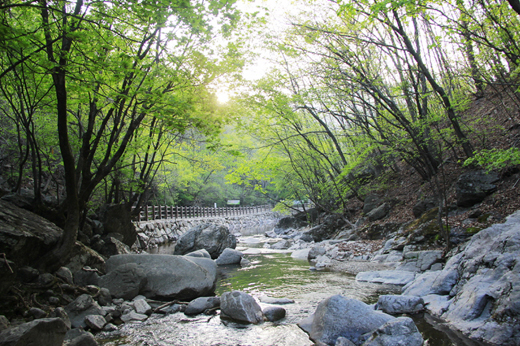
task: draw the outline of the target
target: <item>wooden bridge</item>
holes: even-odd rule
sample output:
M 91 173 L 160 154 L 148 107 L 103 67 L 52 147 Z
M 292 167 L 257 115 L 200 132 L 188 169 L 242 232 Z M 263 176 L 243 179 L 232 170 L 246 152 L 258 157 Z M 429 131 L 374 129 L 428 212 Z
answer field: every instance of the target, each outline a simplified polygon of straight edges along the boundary
M 176 219 L 199 218 L 205 218 L 229 216 L 235 216 L 253 214 L 271 211 L 272 207 L 270 205 L 266 205 L 246 207 L 223 207 L 219 208 L 209 207 L 197 207 L 163 206 L 157 206 L 153 205 L 151 206 L 143 206 L 136 221 L 140 222 L 145 221 L 165 219 Z

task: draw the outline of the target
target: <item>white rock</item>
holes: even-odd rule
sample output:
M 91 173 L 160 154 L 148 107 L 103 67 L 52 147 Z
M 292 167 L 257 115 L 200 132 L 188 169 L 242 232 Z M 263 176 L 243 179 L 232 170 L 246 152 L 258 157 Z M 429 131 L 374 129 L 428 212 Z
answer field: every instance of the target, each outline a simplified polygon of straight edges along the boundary
M 398 285 L 405 285 L 415 279 L 415 273 L 407 271 L 388 270 L 390 271 L 375 271 L 361 272 L 356 275 L 356 281 L 363 281 L 375 283 L 389 284 Z

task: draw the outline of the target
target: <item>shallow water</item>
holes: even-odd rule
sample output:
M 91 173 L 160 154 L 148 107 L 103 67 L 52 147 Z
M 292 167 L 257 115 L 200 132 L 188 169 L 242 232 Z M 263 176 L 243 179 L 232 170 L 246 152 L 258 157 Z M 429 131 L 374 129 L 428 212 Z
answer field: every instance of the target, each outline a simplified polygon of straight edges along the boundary
M 375 303 L 380 294 L 399 294 L 401 287 L 356 282 L 354 276 L 335 272 L 319 271 L 310 271 L 308 261 L 291 258 L 289 253 L 280 253 L 265 251 L 261 248 L 263 237 L 242 238 L 239 247 L 254 247 L 258 251 L 246 251 L 248 260 L 252 262 L 249 267 L 231 266 L 219 267 L 220 273 L 216 292 L 218 296 L 227 291 L 242 290 L 258 298 L 265 296 L 294 299 L 295 303 L 282 306 L 287 310 L 286 318 L 275 323 L 267 322 L 260 325 L 244 325 L 223 320 L 218 315 L 212 316 L 201 315 L 194 317 L 187 317 L 182 312 L 165 316 L 154 315 L 143 323 L 129 324 L 123 325 L 117 332 L 98 335 L 100 344 L 108 346 L 124 345 L 139 346 L 164 346 L 168 345 L 179 346 L 267 346 L 271 345 L 286 346 L 313 345 L 306 334 L 295 324 L 314 312 L 319 302 L 326 298 L 336 294 L 358 299 L 370 304 Z M 420 316 L 413 316 L 425 339 L 429 339 L 429 346 L 474 345 L 471 341 L 452 335 L 439 325 Z M 270 304 L 259 303 L 263 308 Z

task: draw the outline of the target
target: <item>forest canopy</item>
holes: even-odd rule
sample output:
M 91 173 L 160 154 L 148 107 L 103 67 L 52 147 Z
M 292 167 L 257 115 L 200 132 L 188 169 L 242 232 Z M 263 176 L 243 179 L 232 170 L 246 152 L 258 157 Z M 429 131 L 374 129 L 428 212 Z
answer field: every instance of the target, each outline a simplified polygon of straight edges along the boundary
M 291 207 L 294 201 L 311 201 L 323 211 L 347 213 L 349 200 L 362 198 L 374 188 L 366 183 L 378 176 L 380 187 L 390 182 L 392 174 L 407 166 L 430 184 L 439 201 L 444 187 L 437 177 L 446 161 L 498 170 L 520 162 L 519 149 L 500 138 L 503 131 L 519 121 L 520 7 L 518 1 L 364 1 L 298 0 L 283 13 L 272 4 L 221 0 L 201 1 L 45 1 L 6 0 L 0 4 L 0 153 L 3 191 L 30 194 L 33 210 L 52 219 L 66 231 L 61 246 L 47 261 L 66 257 L 87 217 L 106 204 L 122 204 L 137 211 L 144 204 L 222 206 L 231 198 L 247 205 L 274 203 Z M 464 117 L 470 103 L 492 90 L 508 113 L 503 119 Z M 218 88 L 227 89 L 232 97 L 224 104 L 217 101 Z M 244 69 L 259 70 L 255 79 L 243 78 Z

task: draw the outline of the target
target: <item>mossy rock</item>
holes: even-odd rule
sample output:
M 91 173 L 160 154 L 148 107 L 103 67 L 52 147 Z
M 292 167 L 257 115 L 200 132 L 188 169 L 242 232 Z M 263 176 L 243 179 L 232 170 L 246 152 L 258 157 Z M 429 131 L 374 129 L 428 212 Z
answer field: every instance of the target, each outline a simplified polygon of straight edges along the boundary
M 404 228 L 404 233 L 405 235 L 409 234 L 420 227 L 422 225 L 437 218 L 438 211 L 438 207 L 436 207 L 431 209 L 426 212 L 419 218 L 413 221 Z
M 362 239 L 375 240 L 384 239 L 390 234 L 395 232 L 399 229 L 402 224 L 400 223 L 386 223 L 381 225 L 379 224 L 374 224 L 368 225 L 362 228 L 358 233 L 359 237 Z

